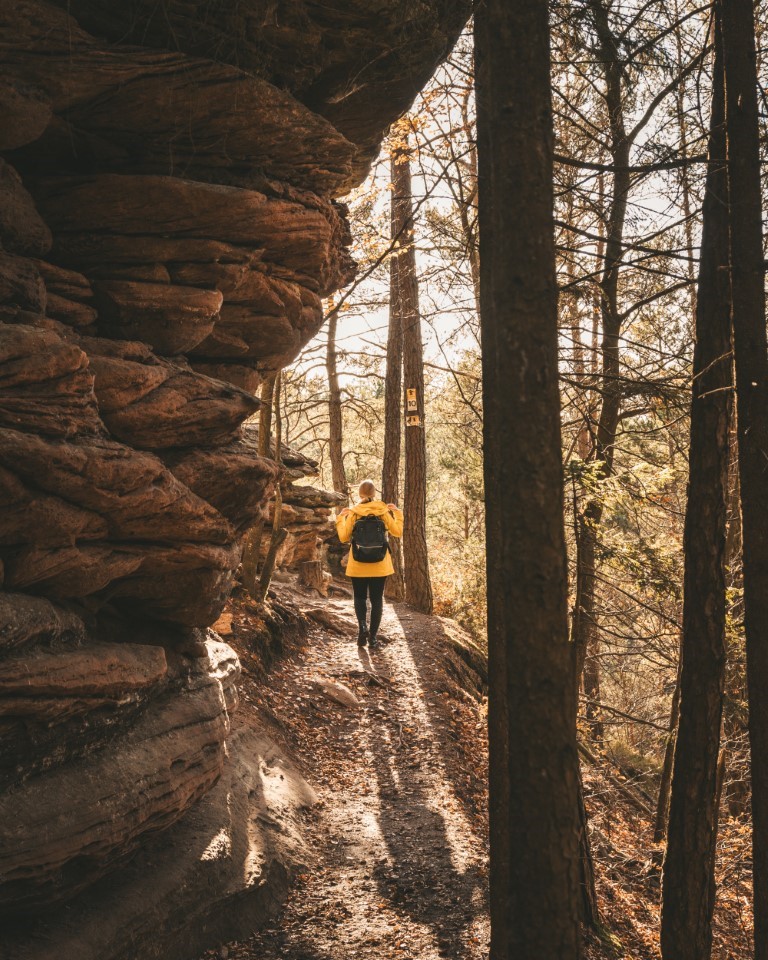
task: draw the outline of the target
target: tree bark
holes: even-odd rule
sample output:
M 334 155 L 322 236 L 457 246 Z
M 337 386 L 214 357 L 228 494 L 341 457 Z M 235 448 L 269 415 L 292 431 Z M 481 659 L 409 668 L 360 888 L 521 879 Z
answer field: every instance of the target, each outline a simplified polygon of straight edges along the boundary
M 392 159 L 392 219 L 394 235 L 399 237 L 397 251 L 392 258 L 397 260 L 397 300 L 401 309 L 403 362 L 404 407 L 406 415 L 405 440 L 405 463 L 403 556 L 404 562 L 406 603 L 423 613 L 431 613 L 434 608 L 429 568 L 426 532 L 426 503 L 427 459 L 425 425 L 423 356 L 413 225 L 411 176 L 406 133 L 404 146 Z M 415 401 L 415 407 L 409 409 L 409 398 Z M 410 398 L 409 391 L 416 391 Z
M 343 455 L 343 427 L 341 393 L 339 385 L 337 365 L 336 337 L 338 318 L 338 312 L 334 307 L 329 313 L 326 358 L 326 365 L 329 390 L 329 452 L 334 490 L 349 498 L 349 487 L 345 471 Z M 348 504 L 340 504 L 336 509 L 337 514 Z
M 673 694 L 671 706 L 668 735 L 666 741 L 654 823 L 654 843 L 660 844 L 665 840 L 667 833 L 674 755 L 676 742 L 680 708 L 680 671 L 682 664 L 681 658 L 678 663 L 678 673 Z M 682 649 L 679 654 L 680 659 L 682 655 Z
M 545 0 L 487 0 L 476 9 L 479 206 L 490 686 L 491 960 L 572 960 L 579 956 L 578 772 L 575 731 L 576 695 L 567 620 L 567 570 L 563 518 L 563 486 L 557 353 L 558 344 L 552 185 L 552 127 L 548 6 Z
M 275 385 L 277 375 L 273 374 L 262 383 L 261 404 L 259 415 L 258 454 L 268 458 L 272 457 L 271 437 L 273 404 Z M 280 463 L 279 450 L 276 450 L 273 458 Z
M 595 443 L 592 457 L 599 465 L 598 477 L 604 480 L 613 473 L 614 449 L 622 400 L 620 349 L 622 321 L 618 303 L 618 285 L 623 256 L 623 235 L 631 180 L 629 170 L 631 144 L 625 128 L 623 89 L 624 68 L 616 39 L 611 30 L 607 12 L 602 0 L 590 0 L 606 87 L 605 97 L 609 118 L 611 164 L 615 167 L 604 247 L 605 254 L 600 285 L 600 317 L 602 330 L 601 357 L 601 386 L 602 404 L 596 427 Z M 581 681 L 588 652 L 591 656 L 589 673 L 584 677 L 585 692 L 590 699 L 599 701 L 599 643 L 595 620 L 597 532 L 602 521 L 603 503 L 602 498 L 592 496 L 587 500 L 577 528 L 579 543 L 572 639 L 574 644 L 577 669 L 576 683 Z
M 390 259 L 390 286 L 389 319 L 386 359 L 385 386 L 385 425 L 382 473 L 382 499 L 386 502 L 400 503 L 400 471 L 402 432 L 402 375 L 403 353 L 402 330 L 402 309 L 399 286 L 399 256 L 393 255 Z M 387 579 L 385 594 L 388 599 L 398 602 L 404 599 L 405 591 L 401 542 L 396 538 L 390 538 L 390 552 L 395 573 Z M 397 243 L 399 218 L 393 196 L 391 203 L 390 217 L 392 242 Z M 391 176 L 393 184 L 395 175 L 395 155 L 393 151 Z
M 264 519 L 261 515 L 246 535 L 243 551 L 242 564 L 242 575 L 243 587 L 252 598 L 258 599 L 257 581 L 262 539 L 264 527 Z M 261 386 L 259 418 L 258 451 L 259 455 L 271 459 L 270 437 L 273 395 L 275 378 L 273 374 L 263 381 Z
M 697 302 L 691 416 L 688 497 L 684 531 L 684 588 L 680 683 L 680 711 L 673 766 L 667 843 L 662 883 L 661 947 L 663 960 L 707 960 L 711 953 L 715 890 L 714 865 L 717 828 L 717 774 L 725 668 L 726 582 L 725 557 L 728 484 L 731 360 L 728 179 L 726 174 L 725 105 L 720 8 L 716 3 L 713 81 L 708 166 L 702 217 L 702 233 Z
M 327 590 L 323 574 L 322 562 L 318 560 L 316 561 L 306 561 L 300 564 L 298 581 L 300 585 L 313 589 L 326 596 Z
M 258 600 L 263 603 L 267 595 L 277 559 L 277 555 L 279 548 L 287 536 L 287 532 L 282 526 L 282 491 L 281 487 L 283 470 L 279 456 L 282 440 L 282 428 L 280 410 L 280 398 L 281 378 L 279 370 L 272 381 L 275 431 L 275 440 L 274 445 L 280 469 L 276 483 L 272 531 L 269 546 L 259 580 L 258 593 Z
M 754 9 L 752 0 L 722 0 L 723 45 L 725 74 L 727 151 L 731 214 L 730 251 L 732 294 L 732 327 L 734 351 L 743 562 L 744 603 L 752 790 L 755 957 L 760 960 L 768 959 L 768 699 L 765 694 L 768 681 L 768 475 L 766 456 L 768 449 L 768 350 L 766 328 Z

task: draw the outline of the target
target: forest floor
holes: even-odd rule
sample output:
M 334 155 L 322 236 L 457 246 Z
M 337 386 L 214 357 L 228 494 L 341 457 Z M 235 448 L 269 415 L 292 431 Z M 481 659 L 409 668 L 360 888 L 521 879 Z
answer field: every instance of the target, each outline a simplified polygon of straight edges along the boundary
M 486 960 L 488 952 L 487 754 L 483 656 L 453 621 L 418 614 L 403 605 L 385 606 L 381 646 L 371 651 L 356 646 L 356 626 L 351 600 L 312 598 L 288 584 L 276 584 L 277 599 L 316 624 L 300 642 L 290 642 L 267 675 L 250 635 L 265 628 L 251 602 L 235 599 L 229 607 L 227 640 L 238 650 L 244 670 L 238 722 L 262 728 L 283 747 L 318 794 L 319 802 L 307 820 L 309 860 L 298 876 L 280 915 L 250 939 L 207 952 L 201 960 L 380 960 L 408 958 L 423 960 Z M 584 960 L 657 960 L 661 849 L 652 842 L 652 799 L 641 783 L 602 756 L 582 766 L 604 933 L 587 937 Z M 743 916 L 746 878 L 739 876 L 721 895 L 713 960 L 741 960 L 749 951 L 748 917 Z

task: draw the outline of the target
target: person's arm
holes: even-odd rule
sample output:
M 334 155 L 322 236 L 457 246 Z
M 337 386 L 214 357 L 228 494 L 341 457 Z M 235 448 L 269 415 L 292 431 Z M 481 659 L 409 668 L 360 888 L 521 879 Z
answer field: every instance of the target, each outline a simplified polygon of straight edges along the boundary
M 393 504 L 387 504 L 388 512 L 383 515 L 383 519 L 388 532 L 393 536 L 399 538 L 402 536 L 403 528 L 403 512 Z
M 336 527 L 338 536 L 341 543 L 346 543 L 350 541 L 356 517 L 352 510 L 347 508 L 340 513 L 336 520 Z

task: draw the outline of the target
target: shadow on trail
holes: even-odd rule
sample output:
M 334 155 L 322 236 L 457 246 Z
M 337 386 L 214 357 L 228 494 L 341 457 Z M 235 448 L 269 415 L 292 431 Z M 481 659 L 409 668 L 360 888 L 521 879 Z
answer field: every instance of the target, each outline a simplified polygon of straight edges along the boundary
M 435 709 L 430 707 L 426 696 L 432 693 L 408 637 L 409 626 L 404 630 L 406 651 L 392 650 L 400 685 L 411 684 L 411 696 L 403 689 L 390 700 L 390 708 L 367 732 L 379 797 L 379 826 L 389 856 L 373 866 L 372 873 L 380 893 L 401 914 L 431 929 L 441 957 L 465 958 L 467 937 L 471 935 L 471 925 L 486 902 L 486 884 L 460 838 L 466 835 L 467 823 L 463 812 L 452 807 L 453 792 L 448 771 L 457 765 L 455 753 L 447 767 L 444 751 L 444 732 L 435 726 Z M 360 659 L 365 668 L 375 672 L 385 657 L 361 651 Z
M 381 805 L 379 823 L 392 862 L 378 863 L 372 872 L 381 895 L 389 900 L 393 907 L 416 922 L 432 928 L 441 956 L 461 958 L 465 956 L 464 939 L 476 914 L 475 896 L 481 890 L 478 876 L 472 868 L 463 872 L 454 864 L 454 855 L 446 833 L 443 817 L 432 809 L 427 791 L 414 783 L 407 798 L 397 784 L 392 768 L 383 757 L 375 766 L 379 787 Z
M 453 702 L 455 710 L 459 695 L 455 689 L 450 689 L 454 684 L 470 697 L 479 700 L 488 693 L 488 667 L 486 655 L 472 641 L 462 642 L 463 630 L 456 636 L 450 634 L 438 618 L 421 614 L 402 604 L 390 606 L 400 625 L 414 670 L 415 680 L 426 694 L 436 697 L 450 694 L 441 717 L 433 707 L 434 741 L 444 767 L 461 771 L 465 777 L 464 784 L 454 783 L 456 796 L 469 820 L 474 821 L 479 815 L 487 822 L 487 756 L 480 757 L 477 749 L 472 749 L 472 740 L 468 743 L 448 720 L 449 703 Z M 423 633 L 427 629 L 431 640 L 425 641 Z M 484 755 L 488 745 L 484 742 L 482 750 Z M 484 741 L 487 735 L 484 729 L 481 735 Z

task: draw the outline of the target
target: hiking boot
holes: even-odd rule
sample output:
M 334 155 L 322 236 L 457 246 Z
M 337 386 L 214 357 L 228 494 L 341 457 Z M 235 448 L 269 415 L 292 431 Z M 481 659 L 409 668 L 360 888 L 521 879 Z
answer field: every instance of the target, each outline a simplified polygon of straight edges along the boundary
M 370 635 L 368 639 L 368 644 L 369 648 L 374 648 L 378 646 L 378 640 L 376 635 Z
M 361 627 L 359 630 L 357 642 L 358 647 L 364 647 L 369 638 L 367 628 Z

